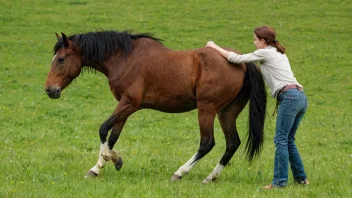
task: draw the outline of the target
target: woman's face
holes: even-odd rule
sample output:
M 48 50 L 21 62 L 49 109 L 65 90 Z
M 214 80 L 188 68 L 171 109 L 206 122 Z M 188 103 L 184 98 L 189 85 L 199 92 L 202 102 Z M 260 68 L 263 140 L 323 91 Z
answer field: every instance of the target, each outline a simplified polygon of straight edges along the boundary
M 267 47 L 267 44 L 266 44 L 264 39 L 261 39 L 257 38 L 256 34 L 254 34 L 254 43 L 256 47 L 256 49 L 263 49 Z

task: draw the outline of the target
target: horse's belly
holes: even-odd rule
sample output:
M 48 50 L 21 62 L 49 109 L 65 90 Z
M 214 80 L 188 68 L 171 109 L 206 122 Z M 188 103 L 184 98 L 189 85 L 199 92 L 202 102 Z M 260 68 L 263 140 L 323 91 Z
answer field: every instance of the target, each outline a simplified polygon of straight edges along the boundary
M 158 99 L 150 100 L 144 100 L 142 101 L 141 108 L 147 108 L 169 113 L 180 113 L 190 111 L 198 107 L 197 106 L 196 100 L 190 98 L 180 97 L 158 97 Z

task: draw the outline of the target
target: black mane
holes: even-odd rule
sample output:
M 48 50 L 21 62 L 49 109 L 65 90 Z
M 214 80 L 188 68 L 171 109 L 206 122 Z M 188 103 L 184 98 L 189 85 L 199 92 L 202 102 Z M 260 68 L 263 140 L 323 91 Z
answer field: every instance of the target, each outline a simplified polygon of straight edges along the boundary
M 132 50 L 132 40 L 142 38 L 149 38 L 154 40 L 160 43 L 163 40 L 153 37 L 151 33 L 132 34 L 127 31 L 120 32 L 114 31 L 99 31 L 95 32 L 90 32 L 83 34 L 79 34 L 73 35 L 68 37 L 69 40 L 73 41 L 74 48 L 77 49 L 81 56 L 85 57 L 85 63 L 94 62 L 102 62 L 111 56 L 116 54 L 119 49 L 127 56 Z M 59 49 L 65 45 L 61 37 L 55 45 L 53 51 L 55 55 Z

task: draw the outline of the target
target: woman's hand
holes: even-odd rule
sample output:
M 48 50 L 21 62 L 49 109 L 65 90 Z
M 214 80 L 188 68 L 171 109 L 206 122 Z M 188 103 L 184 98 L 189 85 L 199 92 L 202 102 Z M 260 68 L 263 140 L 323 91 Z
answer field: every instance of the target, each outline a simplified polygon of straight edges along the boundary
M 214 48 L 215 49 L 219 47 L 212 41 L 208 41 L 206 45 L 206 47 Z
M 218 52 L 224 57 L 227 58 L 229 54 L 229 51 L 226 50 L 222 48 L 217 45 L 212 41 L 208 41 L 206 45 L 206 47 L 209 47 L 214 49 Z

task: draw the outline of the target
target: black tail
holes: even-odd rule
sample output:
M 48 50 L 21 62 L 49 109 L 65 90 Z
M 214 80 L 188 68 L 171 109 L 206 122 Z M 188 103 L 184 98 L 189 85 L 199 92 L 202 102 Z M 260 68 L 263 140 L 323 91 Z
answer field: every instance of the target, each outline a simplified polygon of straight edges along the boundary
M 267 102 L 265 86 L 263 78 L 260 72 L 258 67 L 253 63 L 246 63 L 246 71 L 244 81 L 244 85 L 249 91 L 249 133 L 246 145 L 247 155 L 247 160 L 252 161 L 254 157 L 259 155 L 263 144 L 264 136 L 264 124 L 266 113 L 266 104 Z

